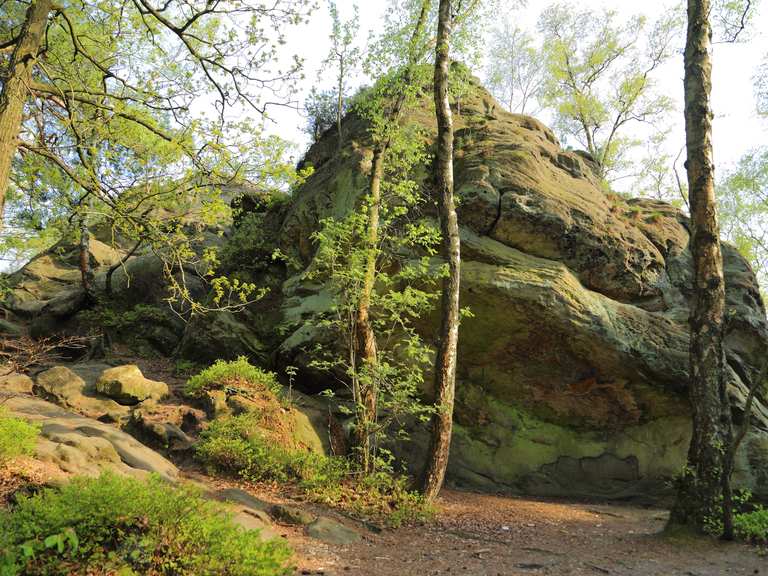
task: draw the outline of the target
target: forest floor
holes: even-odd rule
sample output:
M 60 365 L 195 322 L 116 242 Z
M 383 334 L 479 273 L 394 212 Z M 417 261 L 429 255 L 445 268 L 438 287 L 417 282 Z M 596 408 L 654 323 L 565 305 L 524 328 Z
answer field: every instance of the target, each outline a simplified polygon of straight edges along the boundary
M 598 503 L 577 503 L 444 490 L 438 500 L 438 512 L 432 521 L 423 525 L 378 531 L 320 506 L 292 501 L 278 491 L 239 484 L 245 489 L 264 501 L 297 505 L 311 512 L 332 517 L 361 533 L 363 539 L 358 543 L 344 546 L 330 545 L 306 536 L 302 527 L 275 525 L 275 529 L 285 538 L 296 552 L 297 575 L 334 576 L 533 576 L 538 575 L 575 576 L 685 576 L 768 575 L 768 558 L 764 550 L 748 545 L 687 536 L 671 536 L 662 532 L 669 514 L 667 510 L 629 505 Z M 193 473 L 193 478 L 221 488 L 229 484 Z
M 226 481 L 205 475 L 197 466 L 186 467 L 182 464 L 190 478 L 214 488 L 236 485 L 267 502 L 297 505 L 319 515 L 331 517 L 362 533 L 361 543 L 343 546 L 326 544 L 305 535 L 303 527 L 274 525 L 296 552 L 297 575 L 332 576 L 529 576 L 542 575 L 565 576 L 675 576 L 768 575 L 768 551 L 743 544 L 686 536 L 673 536 L 663 533 L 669 510 L 627 504 L 570 502 L 559 500 L 531 499 L 443 489 L 437 503 L 437 515 L 425 525 L 374 531 L 325 507 L 293 501 L 281 490 Z M 143 371 L 169 383 L 172 389 L 179 389 L 183 380 L 173 377 L 167 363 L 138 361 Z
M 626 506 L 575 504 L 531 500 L 444 490 L 439 502 L 440 512 L 433 524 L 366 535 L 362 543 L 342 548 L 318 547 L 316 541 L 298 540 L 293 544 L 300 555 L 299 574 L 397 576 L 465 575 L 470 576 L 564 575 L 703 576 L 768 574 L 768 559 L 753 548 L 740 544 L 685 538 L 674 539 L 660 535 L 667 517 L 667 511 Z
M 361 542 L 344 546 L 327 544 L 306 535 L 303 527 L 275 524 L 274 529 L 293 547 L 297 575 L 330 576 L 518 576 L 552 575 L 559 576 L 673 576 L 768 575 L 768 551 L 753 546 L 685 536 L 671 536 L 662 532 L 668 516 L 668 510 L 627 504 L 575 502 L 482 494 L 444 489 L 437 502 L 437 513 L 431 521 L 423 525 L 381 530 L 337 513 L 326 507 L 296 500 L 277 486 L 254 485 L 206 475 L 192 460 L 177 462 L 186 478 L 209 490 L 234 487 L 245 490 L 266 504 L 291 504 L 319 516 L 330 517 L 362 534 Z M 166 381 L 175 392 L 185 381 L 175 376 L 169 363 L 125 358 L 137 363 L 148 377 Z M 15 487 L 0 477 L 0 496 Z M 41 476 L 47 476 L 47 470 L 39 470 Z

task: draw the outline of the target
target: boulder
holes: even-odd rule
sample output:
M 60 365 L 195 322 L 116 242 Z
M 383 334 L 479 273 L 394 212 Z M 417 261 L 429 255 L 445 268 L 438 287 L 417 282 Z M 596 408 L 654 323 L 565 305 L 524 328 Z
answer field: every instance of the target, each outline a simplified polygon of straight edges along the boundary
M 7 336 L 14 337 L 22 335 L 23 331 L 23 328 L 17 324 L 6 319 L 0 318 L 0 336 Z
M 459 339 L 454 436 L 448 470 L 448 481 L 467 487 L 539 494 L 602 497 L 655 496 L 663 493 L 684 464 L 690 436 L 687 357 L 692 271 L 688 217 L 672 205 L 657 200 L 624 198 L 605 189 L 586 156 L 561 149 L 552 132 L 533 118 L 507 113 L 476 83 L 462 97 L 460 113 L 455 114 L 455 180 L 462 245 L 462 305 L 471 308 L 474 317 L 463 319 Z M 346 216 L 367 192 L 371 149 L 365 125 L 351 114 L 346 121 L 347 146 L 338 157 L 332 142 L 322 139 L 309 150 L 303 163 L 314 165 L 314 172 L 295 193 L 280 230 L 279 246 L 297 269 L 283 284 L 278 361 L 301 368 L 300 383 L 317 393 L 333 384 L 334 377 L 317 373 L 311 366 L 315 344 L 333 345 L 334 336 L 322 333 L 318 319 L 332 309 L 327 287 L 306 280 L 305 272 L 313 266 L 314 245 L 308 240 L 324 218 Z M 768 339 L 765 310 L 754 273 L 733 246 L 723 245 L 729 327 L 726 338 L 727 378 L 736 421 L 743 421 L 745 390 L 759 372 Z M 768 411 L 763 391 L 753 406 L 751 440 L 742 444 L 734 477 L 739 485 L 751 487 L 756 494 L 768 497 L 763 448 L 768 437 Z M 426 448 L 426 430 L 414 424 L 411 443 L 396 447 L 417 469 Z M 423 337 L 433 344 L 439 321 L 437 310 L 418 327 Z M 436 133 L 433 117 L 414 110 L 409 119 L 421 124 L 429 139 Z M 429 189 L 429 169 L 423 170 L 423 187 Z M 428 205 L 419 216 L 431 217 Z
M 114 422 L 123 422 L 128 416 L 130 409 L 108 398 L 101 398 L 93 395 L 93 389 L 79 375 L 69 368 L 64 366 L 57 366 L 40 373 L 37 377 L 33 390 L 35 394 L 63 407 L 71 408 L 84 415 L 105 421 Z
M 246 356 L 256 363 L 265 363 L 268 358 L 268 350 L 243 314 L 236 314 L 226 311 L 215 311 L 199 316 L 195 316 L 188 325 L 179 348 L 179 355 L 202 364 L 211 364 L 217 360 L 233 360 L 240 356 Z
M 137 365 L 124 365 L 104 370 L 95 386 L 98 392 L 116 400 L 119 404 L 134 405 L 150 398 L 156 400 L 161 399 L 169 394 L 169 389 L 167 384 L 145 378 Z
M 41 431 L 36 457 L 41 460 L 52 463 L 65 472 L 75 475 L 96 476 L 106 469 L 133 476 L 142 476 L 154 472 L 169 481 L 177 481 L 178 471 L 174 465 L 162 456 L 115 427 L 64 409 L 49 402 L 36 398 L 18 396 L 9 398 L 4 404 L 11 414 L 40 425 Z
M 35 388 L 36 394 L 59 405 L 73 407 L 76 400 L 82 395 L 86 385 L 84 380 L 67 367 L 61 366 L 56 366 L 40 373 L 37 377 L 37 382 Z
M 0 394 L 32 394 L 34 386 L 33 380 L 29 376 L 22 374 L 14 372 L 0 376 Z
M 183 452 L 189 450 L 193 447 L 194 441 L 183 430 L 185 419 L 190 419 L 190 414 L 199 421 L 201 415 L 200 411 L 186 406 L 160 405 L 147 401 L 133 409 L 126 430 L 149 445 L 175 452 Z
M 233 521 L 246 529 L 256 529 L 260 531 L 260 538 L 264 541 L 278 540 L 280 536 L 273 527 L 267 511 L 269 505 L 241 489 L 233 488 L 227 488 L 208 493 L 209 497 L 226 503 L 234 513 Z
M 317 518 L 316 516 L 300 508 L 292 506 L 278 504 L 271 507 L 269 513 L 274 519 L 283 524 L 292 525 L 305 526 L 314 522 Z

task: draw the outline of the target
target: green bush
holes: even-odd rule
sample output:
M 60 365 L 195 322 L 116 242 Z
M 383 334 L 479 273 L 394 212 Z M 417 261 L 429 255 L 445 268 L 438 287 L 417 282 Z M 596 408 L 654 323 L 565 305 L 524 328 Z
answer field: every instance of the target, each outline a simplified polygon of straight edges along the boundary
M 37 438 L 39 434 L 39 427 L 29 423 L 22 419 L 10 416 L 4 408 L 0 405 L 0 464 L 13 458 L 24 455 L 30 455 L 34 453 Z
M 205 391 L 230 388 L 256 391 L 269 391 L 276 395 L 280 394 L 281 388 L 274 374 L 263 370 L 250 364 L 246 357 L 242 356 L 233 361 L 227 361 L 219 360 L 188 380 L 185 387 L 185 394 L 194 397 L 200 397 Z
M 250 481 L 306 482 L 310 484 L 319 478 L 323 478 L 330 482 L 339 482 L 342 477 L 344 470 L 335 470 L 331 459 L 305 450 L 291 449 L 281 445 L 272 438 L 267 437 L 260 429 L 261 417 L 255 413 L 247 413 L 214 420 L 208 428 L 201 433 L 201 438 L 196 448 L 196 457 L 210 469 L 239 476 Z
M 290 573 L 286 565 L 291 553 L 283 541 L 261 542 L 257 531 L 246 530 L 234 524 L 216 503 L 202 499 L 196 490 L 187 487 L 175 488 L 154 476 L 147 482 L 106 473 L 97 479 L 83 478 L 75 479 L 58 490 L 46 490 L 34 496 L 21 499 L 13 509 L 0 512 L 0 576 L 51 576 L 63 574 L 101 574 L 105 573 L 167 575 L 276 576 Z
M 259 432 L 259 415 L 244 414 L 242 415 L 214 420 L 208 429 L 203 432 L 196 448 L 196 457 L 210 469 L 222 473 L 236 475 L 250 481 L 273 481 L 292 484 L 302 491 L 308 499 L 348 510 L 360 516 L 378 519 L 393 527 L 426 519 L 432 512 L 421 495 L 408 489 L 407 479 L 384 472 L 367 475 L 358 474 L 347 459 L 342 457 L 330 457 L 302 450 L 293 450 L 280 445 Z
M 756 509 L 750 512 L 736 514 L 734 518 L 734 527 L 736 534 L 739 538 L 750 542 L 762 544 L 768 544 L 768 509 L 758 505 Z

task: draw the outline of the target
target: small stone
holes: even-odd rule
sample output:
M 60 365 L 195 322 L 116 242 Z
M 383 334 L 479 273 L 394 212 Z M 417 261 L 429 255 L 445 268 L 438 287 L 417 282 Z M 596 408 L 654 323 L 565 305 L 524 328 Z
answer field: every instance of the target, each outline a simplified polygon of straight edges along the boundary
M 158 400 L 168 395 L 169 391 L 168 385 L 163 382 L 146 379 L 136 365 L 124 365 L 105 370 L 100 377 L 96 385 L 96 389 L 100 393 L 113 398 L 121 404 L 134 405 L 148 399 Z
M 279 505 L 275 505 L 270 509 L 270 513 L 273 518 L 279 522 L 290 525 L 307 525 L 316 520 L 316 517 L 310 513 L 293 506 Z
M 202 398 L 203 408 L 208 418 L 213 419 L 228 414 L 230 411 L 227 402 L 227 396 L 225 391 L 221 390 L 209 390 L 203 394 Z
M 356 531 L 343 525 L 329 518 L 321 517 L 315 521 L 308 525 L 306 531 L 309 536 L 330 544 L 345 545 L 356 543 L 362 540 L 361 535 Z

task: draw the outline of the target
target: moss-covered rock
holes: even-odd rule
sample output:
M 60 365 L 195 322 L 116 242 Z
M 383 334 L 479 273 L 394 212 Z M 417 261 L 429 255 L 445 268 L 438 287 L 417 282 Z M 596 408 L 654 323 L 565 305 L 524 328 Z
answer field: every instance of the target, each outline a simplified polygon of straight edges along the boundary
M 462 242 L 462 305 L 471 308 L 474 317 L 462 320 L 457 375 L 456 429 L 449 468 L 450 479 L 463 485 L 534 493 L 615 496 L 659 494 L 684 463 L 690 431 L 687 385 L 689 303 L 692 273 L 687 216 L 671 205 L 650 199 L 629 200 L 607 191 L 585 155 L 561 150 L 552 132 L 533 118 L 507 113 L 477 85 L 463 98 L 456 119 L 455 177 Z M 307 240 L 323 218 L 347 214 L 366 193 L 371 149 L 363 122 L 351 115 L 347 120 L 347 142 L 341 156 L 323 139 L 309 150 L 306 160 L 316 171 L 297 192 L 283 224 L 279 247 L 302 266 L 312 266 L 313 246 Z M 733 246 L 723 246 L 730 320 L 726 344 L 729 386 L 738 420 L 748 381 L 755 377 L 766 347 L 766 317 L 755 276 Z M 317 382 L 318 389 L 329 384 L 308 368 L 312 344 L 330 338 L 317 329 L 316 317 L 331 306 L 323 287 L 307 284 L 298 273 L 283 285 L 282 322 L 284 337 L 277 351 L 285 362 L 305 368 L 305 382 Z M 754 409 L 752 439 L 741 448 L 736 478 L 767 495 L 768 485 L 760 468 L 768 432 L 768 414 L 761 396 Z M 432 115 L 414 110 L 409 119 L 423 124 L 427 134 L 435 134 Z M 422 325 L 423 336 L 434 338 L 437 314 Z M 421 462 L 417 440 L 410 460 Z

